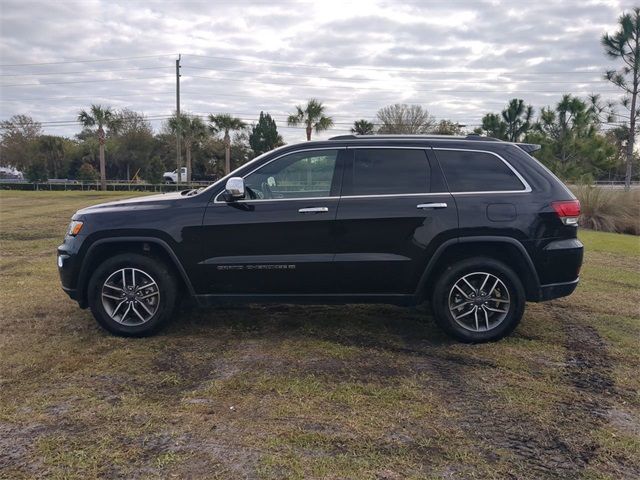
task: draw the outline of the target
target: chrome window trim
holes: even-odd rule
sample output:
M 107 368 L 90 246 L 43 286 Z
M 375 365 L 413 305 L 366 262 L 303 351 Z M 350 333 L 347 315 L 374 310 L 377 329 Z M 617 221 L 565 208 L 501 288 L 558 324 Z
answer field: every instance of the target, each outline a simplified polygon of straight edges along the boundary
M 392 149 L 396 150 L 401 149 L 428 150 L 433 147 L 427 146 L 418 147 L 410 146 L 388 146 L 390 145 L 382 146 L 377 145 L 371 146 L 363 146 L 360 145 L 356 146 L 347 146 L 346 149 Z
M 338 196 L 329 196 L 325 197 L 306 197 L 286 198 L 264 199 L 258 199 L 236 200 L 232 202 L 216 201 L 213 203 L 220 204 L 224 204 L 235 203 L 233 204 L 242 203 L 272 202 L 291 201 L 317 200 L 335 200 L 341 198 Z
M 424 193 L 419 193 L 397 194 L 381 194 L 363 195 L 359 195 L 341 196 L 340 198 L 341 200 L 352 199 L 373 198 L 404 197 L 411 197 L 434 196 L 449 196 L 452 194 L 449 192 L 426 192 Z
M 318 200 L 351 199 L 407 197 L 449 195 L 507 194 L 513 194 L 530 193 L 532 190 L 529 184 L 519 172 L 505 159 L 500 155 L 491 151 L 478 149 L 454 148 L 421 146 L 357 145 L 344 146 L 308 148 L 293 151 L 282 154 L 255 168 L 241 177 L 244 178 L 272 162 L 288 155 L 310 151 L 329 150 L 370 149 L 403 149 L 445 151 L 455 151 L 484 153 L 495 156 L 503 162 L 516 176 L 521 182 L 525 188 L 521 190 L 474 191 L 464 192 L 429 192 L 400 194 L 348 195 L 319 197 L 302 197 L 275 199 L 261 199 L 237 200 L 232 203 L 249 203 L 291 201 Z M 213 203 L 226 205 L 228 202 L 218 200 L 224 191 L 223 189 L 215 198 Z
M 334 147 L 326 147 L 308 148 L 296 150 L 284 153 L 260 165 L 242 176 L 243 179 L 260 169 L 274 161 L 289 155 L 310 151 L 329 150 L 346 150 L 347 146 L 336 146 Z M 262 202 L 269 201 L 310 200 L 326 199 L 335 198 L 339 198 L 338 196 L 330 197 L 300 197 L 281 199 L 261 199 L 241 200 L 237 200 L 232 203 Z M 213 203 L 218 204 L 225 204 L 230 203 L 225 201 L 218 201 L 219 197 L 224 193 L 224 189 L 216 195 Z
M 485 150 L 460 148 L 445 148 L 437 147 L 432 149 L 435 151 L 456 151 L 469 152 L 484 153 L 492 155 L 499 159 L 512 171 L 521 182 L 525 188 L 520 190 L 506 190 L 484 191 L 477 191 L 449 192 L 453 195 L 464 195 L 487 194 L 506 194 L 525 193 L 529 193 L 533 190 L 528 183 L 520 173 L 505 159 L 500 155 L 494 152 Z

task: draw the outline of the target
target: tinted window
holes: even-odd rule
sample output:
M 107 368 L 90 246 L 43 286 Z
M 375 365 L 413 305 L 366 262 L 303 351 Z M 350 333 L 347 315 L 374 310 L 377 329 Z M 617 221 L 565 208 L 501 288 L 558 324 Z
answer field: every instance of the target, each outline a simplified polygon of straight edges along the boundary
M 320 150 L 294 153 L 287 155 L 271 162 L 256 171 L 245 177 L 245 186 L 248 190 L 248 196 L 253 199 L 268 199 L 322 197 L 330 195 L 338 150 Z
M 444 172 L 450 191 L 455 192 L 509 191 L 524 190 L 524 186 L 515 174 L 500 158 L 488 153 L 457 151 L 436 150 L 436 154 Z
M 423 150 L 413 149 L 355 149 L 354 154 L 350 195 L 408 194 L 413 193 L 424 193 L 429 191 L 429 166 L 426 154 Z

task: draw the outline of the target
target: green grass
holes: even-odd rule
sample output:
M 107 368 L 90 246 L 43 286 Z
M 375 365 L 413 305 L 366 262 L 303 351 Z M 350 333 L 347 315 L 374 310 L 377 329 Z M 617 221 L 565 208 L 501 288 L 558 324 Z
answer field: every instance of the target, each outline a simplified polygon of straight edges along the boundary
M 512 336 L 492 345 L 465 345 L 452 342 L 434 327 L 425 308 L 408 309 L 385 306 L 265 306 L 231 307 L 179 312 L 167 330 L 150 339 L 124 339 L 110 336 L 60 290 L 54 255 L 72 213 L 80 207 L 131 195 L 89 192 L 2 192 L 0 201 L 0 478 L 97 478 L 112 477 L 159 478 L 353 478 L 358 479 L 489 478 L 631 478 L 640 471 L 640 404 L 639 400 L 640 336 L 640 246 L 636 236 L 580 231 L 587 250 L 580 286 L 573 296 L 544 304 L 529 304 L 523 321 Z

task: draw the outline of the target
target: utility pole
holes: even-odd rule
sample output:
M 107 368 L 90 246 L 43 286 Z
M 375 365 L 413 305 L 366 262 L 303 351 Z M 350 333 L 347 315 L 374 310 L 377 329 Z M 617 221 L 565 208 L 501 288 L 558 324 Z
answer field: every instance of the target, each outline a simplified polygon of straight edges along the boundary
M 177 166 L 176 189 L 179 190 L 182 163 L 181 158 L 181 128 L 180 105 L 180 66 L 181 54 L 179 54 L 176 63 L 176 122 L 177 126 L 176 131 L 177 162 Z

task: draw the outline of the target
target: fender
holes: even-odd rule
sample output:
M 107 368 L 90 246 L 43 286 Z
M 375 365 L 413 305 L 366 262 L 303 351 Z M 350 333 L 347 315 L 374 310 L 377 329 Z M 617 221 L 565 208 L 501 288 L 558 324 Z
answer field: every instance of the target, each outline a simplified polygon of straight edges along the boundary
M 429 278 L 430 274 L 436 266 L 439 259 L 450 246 L 463 243 L 507 243 L 516 247 L 524 259 L 529 271 L 532 276 L 535 287 L 535 293 L 538 297 L 540 293 L 540 280 L 531 257 L 521 242 L 514 238 L 503 236 L 468 236 L 450 239 L 442 243 L 435 251 L 428 263 L 418 283 L 417 289 L 414 294 L 417 298 L 424 298 L 425 294 L 425 286 Z
M 180 274 L 191 296 L 195 296 L 195 291 L 187 274 L 182 264 L 177 256 L 168 243 L 161 239 L 155 237 L 135 236 L 117 237 L 105 238 L 97 240 L 90 245 L 84 256 L 78 279 L 77 285 L 81 286 L 82 290 L 78 292 L 78 297 L 81 302 L 86 302 L 85 297 L 88 273 L 88 260 L 95 248 L 103 244 L 111 243 L 136 242 L 152 243 L 159 246 L 167 253 Z

